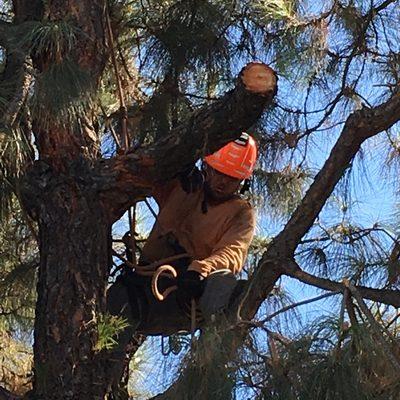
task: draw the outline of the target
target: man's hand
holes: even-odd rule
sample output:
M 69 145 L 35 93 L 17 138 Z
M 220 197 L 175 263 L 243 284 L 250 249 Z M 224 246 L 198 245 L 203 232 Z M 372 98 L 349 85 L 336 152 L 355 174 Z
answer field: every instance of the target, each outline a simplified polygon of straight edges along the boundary
M 178 295 L 185 303 L 190 301 L 193 298 L 198 299 L 202 294 L 204 290 L 205 284 L 205 279 L 202 275 L 195 271 L 186 271 L 178 277 Z

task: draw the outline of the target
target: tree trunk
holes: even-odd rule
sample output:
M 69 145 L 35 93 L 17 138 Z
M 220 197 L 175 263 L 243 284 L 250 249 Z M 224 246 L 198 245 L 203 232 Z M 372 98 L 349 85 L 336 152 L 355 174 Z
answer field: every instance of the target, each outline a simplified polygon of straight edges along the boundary
M 34 367 L 35 371 L 34 392 L 37 398 L 49 400 L 54 399 L 103 399 L 107 389 L 107 381 L 104 363 L 94 349 L 97 341 L 97 322 L 99 317 L 105 310 L 105 296 L 110 256 L 110 225 L 96 194 L 85 181 L 81 186 L 78 181 L 57 174 L 39 162 L 30 175 L 30 181 L 41 187 L 40 193 L 29 192 L 24 194 L 37 214 L 40 232 L 40 252 L 41 256 L 38 283 L 38 300 L 36 310 L 34 354 Z

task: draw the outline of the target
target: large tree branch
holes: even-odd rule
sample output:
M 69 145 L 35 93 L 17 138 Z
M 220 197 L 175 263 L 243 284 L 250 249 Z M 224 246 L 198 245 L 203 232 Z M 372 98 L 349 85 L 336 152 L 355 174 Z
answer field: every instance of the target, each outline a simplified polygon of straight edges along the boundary
M 277 90 L 277 81 L 275 73 L 266 65 L 258 63 L 250 63 L 241 73 L 234 89 L 212 104 L 196 111 L 185 121 L 171 131 L 167 137 L 151 146 L 126 154 L 117 156 L 113 159 L 106 161 L 101 161 L 98 171 L 99 181 L 103 181 L 100 191 L 107 208 L 111 211 L 112 219 L 118 218 L 125 209 L 139 198 L 151 194 L 153 184 L 173 178 L 181 171 L 204 155 L 213 152 L 229 141 L 237 137 L 255 123 L 266 107 L 270 104 Z

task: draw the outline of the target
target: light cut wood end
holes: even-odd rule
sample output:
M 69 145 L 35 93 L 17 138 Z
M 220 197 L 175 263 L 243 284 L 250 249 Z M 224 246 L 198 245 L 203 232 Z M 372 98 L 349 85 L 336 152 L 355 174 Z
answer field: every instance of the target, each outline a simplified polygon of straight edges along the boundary
M 246 90 L 259 94 L 263 95 L 267 95 L 271 93 L 276 91 L 277 81 L 277 77 L 275 72 L 270 67 L 263 63 L 257 62 L 251 62 L 244 67 L 241 73 L 241 78 Z

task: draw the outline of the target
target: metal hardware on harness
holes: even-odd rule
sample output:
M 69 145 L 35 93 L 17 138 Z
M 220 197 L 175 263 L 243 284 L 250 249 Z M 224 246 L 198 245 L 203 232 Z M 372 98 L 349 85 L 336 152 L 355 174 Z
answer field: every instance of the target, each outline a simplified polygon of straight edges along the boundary
M 183 348 L 187 348 L 191 344 L 188 340 L 185 335 L 179 334 L 172 334 L 174 335 L 166 336 L 161 336 L 161 351 L 163 356 L 167 356 L 172 353 L 172 354 L 177 355 L 181 352 Z M 168 338 L 168 345 L 166 344 L 166 340 L 164 340 Z

